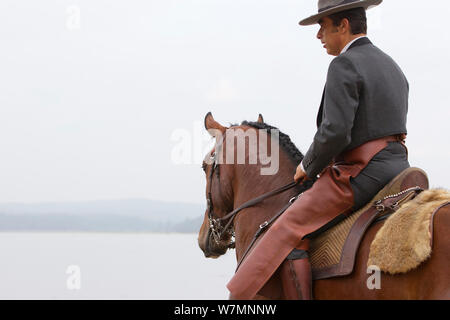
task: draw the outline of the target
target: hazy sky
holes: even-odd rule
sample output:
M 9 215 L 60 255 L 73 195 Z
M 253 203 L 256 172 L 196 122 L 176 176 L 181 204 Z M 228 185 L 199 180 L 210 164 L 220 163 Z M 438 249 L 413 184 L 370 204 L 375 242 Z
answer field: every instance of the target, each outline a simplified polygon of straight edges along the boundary
M 204 116 L 209 111 L 224 125 L 257 118 L 261 112 L 266 121 L 290 135 L 301 151 L 306 152 L 315 132 L 315 120 L 330 59 L 315 36 L 319 27 L 300 27 L 297 21 L 317 11 L 317 0 L 52 0 L 1 0 L 0 5 L 0 202 L 20 202 L 139 198 L 204 203 L 205 179 L 199 163 L 177 164 L 171 155 L 180 133 L 190 134 L 195 142 L 200 133 Z M 394 58 L 402 68 L 410 83 L 410 103 L 407 142 L 410 164 L 427 170 L 432 187 L 450 187 L 449 116 L 448 100 L 450 68 L 448 58 L 450 47 L 447 22 L 450 12 L 450 1 L 385 0 L 382 5 L 369 11 L 369 38 L 379 47 Z M 208 140 L 200 140 L 202 146 L 192 147 L 192 162 L 202 156 Z

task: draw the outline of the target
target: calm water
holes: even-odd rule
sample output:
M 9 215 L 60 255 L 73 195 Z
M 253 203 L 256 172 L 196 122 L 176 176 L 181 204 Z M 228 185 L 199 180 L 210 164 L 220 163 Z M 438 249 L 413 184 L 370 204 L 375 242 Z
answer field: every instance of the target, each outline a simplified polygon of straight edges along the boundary
M 0 299 L 195 299 L 227 299 L 228 292 L 225 286 L 233 274 L 236 264 L 234 250 L 217 260 L 206 259 L 196 243 L 197 234 L 116 234 L 84 233 L 0 233 Z

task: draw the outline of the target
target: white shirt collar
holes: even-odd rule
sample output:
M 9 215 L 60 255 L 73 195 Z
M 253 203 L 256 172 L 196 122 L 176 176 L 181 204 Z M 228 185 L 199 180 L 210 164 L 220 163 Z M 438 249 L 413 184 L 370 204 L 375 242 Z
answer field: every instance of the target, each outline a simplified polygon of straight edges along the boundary
M 354 39 L 347 44 L 342 50 L 340 54 L 342 54 L 346 52 L 353 43 L 359 39 L 366 37 L 368 36 L 361 36 L 359 37 Z

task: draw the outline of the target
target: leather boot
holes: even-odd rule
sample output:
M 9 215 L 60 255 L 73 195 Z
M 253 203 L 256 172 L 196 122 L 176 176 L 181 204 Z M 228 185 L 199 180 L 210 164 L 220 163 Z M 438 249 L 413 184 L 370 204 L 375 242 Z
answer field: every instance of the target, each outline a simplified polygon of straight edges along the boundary
M 312 291 L 312 279 L 311 268 L 307 251 L 305 250 L 294 249 L 282 264 L 280 268 L 280 274 L 282 282 L 284 297 L 288 300 L 313 300 Z

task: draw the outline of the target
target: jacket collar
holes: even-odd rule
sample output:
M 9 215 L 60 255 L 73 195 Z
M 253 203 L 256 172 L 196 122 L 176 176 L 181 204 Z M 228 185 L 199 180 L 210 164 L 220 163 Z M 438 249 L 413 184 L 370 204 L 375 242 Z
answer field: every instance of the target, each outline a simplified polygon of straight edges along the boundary
M 364 38 L 361 38 L 357 40 L 349 47 L 347 51 L 358 46 L 360 46 L 368 44 L 372 44 L 372 42 L 366 37 L 362 37 Z

